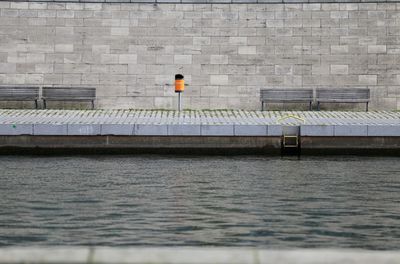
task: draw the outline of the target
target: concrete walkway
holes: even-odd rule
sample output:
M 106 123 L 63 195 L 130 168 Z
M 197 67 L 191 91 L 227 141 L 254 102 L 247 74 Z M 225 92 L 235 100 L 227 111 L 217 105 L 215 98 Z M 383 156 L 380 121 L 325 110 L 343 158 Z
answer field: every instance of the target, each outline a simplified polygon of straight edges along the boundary
M 282 136 L 282 126 L 300 126 L 301 136 L 310 136 L 400 136 L 400 112 L 315 112 L 309 111 L 305 112 L 285 111 L 280 112 L 272 111 L 261 112 L 257 111 L 224 110 L 206 111 L 183 111 L 131 110 L 6 110 L 2 109 L 0 113 L 0 135 L 107 135 L 174 136 Z
M 268 263 L 275 264 L 371 264 L 400 264 L 400 251 L 376 251 L 356 250 L 310 249 L 284 250 L 270 250 L 250 248 L 210 248 L 204 247 L 166 248 L 117 248 L 95 247 L 90 248 L 86 247 L 70 248 L 26 248 L 4 248 L 0 249 L 0 264 L 14 264 L 31 263 L 52 264 L 56 263 L 73 264 L 95 263 L 114 264 L 142 264 L 146 263 L 159 264 L 260 264 Z

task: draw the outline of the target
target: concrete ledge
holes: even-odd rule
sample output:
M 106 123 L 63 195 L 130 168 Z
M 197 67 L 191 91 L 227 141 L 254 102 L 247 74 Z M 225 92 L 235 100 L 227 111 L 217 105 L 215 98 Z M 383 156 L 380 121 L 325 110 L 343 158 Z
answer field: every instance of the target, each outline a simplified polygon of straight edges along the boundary
M 333 136 L 334 134 L 334 126 L 332 125 L 302 125 L 300 128 L 300 134 L 303 136 Z
M 33 133 L 33 125 L 27 124 L 18 124 L 20 125 L 12 124 L 0 124 L 0 135 L 24 135 L 24 134 L 28 135 L 32 135 Z
M 366 125 L 338 125 L 334 126 L 334 136 L 368 136 L 368 126 Z
M 71 264 L 89 263 L 96 264 L 142 264 L 146 263 L 159 264 L 231 264 L 262 264 L 266 263 L 281 264 L 304 264 L 308 263 L 321 264 L 374 264 L 399 263 L 400 259 L 400 251 L 383 251 L 319 249 L 277 250 L 272 250 L 249 248 L 212 248 L 200 247 L 196 248 L 192 247 L 170 248 L 115 248 L 101 247 L 87 248 L 84 247 L 80 248 L 0 248 L 0 264 L 12 264 L 33 263 L 52 264 L 56 263 Z
M 267 136 L 267 126 L 265 125 L 235 125 L 234 128 L 234 135 L 237 136 Z
M 143 124 L 136 124 L 134 130 L 134 135 L 153 135 L 164 136 L 168 135 L 168 127 L 167 125 L 163 125 Z
M 234 125 L 201 125 L 201 135 L 206 136 L 234 136 Z
M 101 125 L 97 124 L 92 124 L 94 125 L 88 124 L 72 124 L 68 125 L 68 135 L 100 135 L 101 133 Z
M 369 125 L 368 128 L 368 136 L 400 136 L 400 126 L 386 125 Z
M 270 136 L 282 136 L 283 130 L 283 129 L 282 125 L 268 125 L 267 130 L 267 135 Z
M 33 135 L 67 135 L 68 133 L 68 125 L 47 124 L 46 124 L 34 124 L 33 127 Z
M 141 3 L 164 4 L 175 4 L 180 3 L 203 4 L 297 4 L 302 3 L 306 4 L 311 3 L 399 3 L 400 0 L 336 0 L 25 0 L 25 2 L 50 2 L 73 3 Z M 20 2 L 22 1 L 17 0 L 16 0 L 10 2 Z
M 101 127 L 101 135 L 133 135 L 134 131 L 134 125 L 132 124 L 102 124 Z
M 201 125 L 168 125 L 168 135 L 172 135 L 179 136 L 177 135 L 186 136 L 197 136 L 201 135 Z

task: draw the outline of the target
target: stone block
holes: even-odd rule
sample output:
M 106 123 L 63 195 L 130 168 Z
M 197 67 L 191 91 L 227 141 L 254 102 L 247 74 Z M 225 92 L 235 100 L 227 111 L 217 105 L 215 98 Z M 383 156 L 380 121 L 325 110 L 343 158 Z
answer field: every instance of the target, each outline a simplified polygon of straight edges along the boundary
M 68 127 L 68 135 L 100 135 L 101 133 L 101 125 L 97 124 L 69 124 Z
M 267 128 L 267 135 L 270 136 L 282 136 L 283 133 L 283 129 L 282 125 L 268 125 Z
M 233 136 L 234 134 L 234 125 L 201 125 L 201 135 L 204 136 Z
M 134 135 L 149 135 L 160 136 L 164 136 L 168 135 L 168 127 L 167 125 L 157 124 L 136 124 L 135 127 L 134 131 Z
M 29 2 L 11 2 L 11 6 L 10 4 L 11 9 L 28 9 L 29 5 Z
M 348 52 L 348 45 L 331 45 L 331 54 L 347 54 Z
M 168 135 L 181 136 L 200 136 L 201 134 L 201 127 L 200 125 L 182 124 L 177 124 L 175 125 L 168 125 Z
M 334 136 L 367 136 L 368 134 L 368 129 L 367 125 L 335 125 L 334 128 Z
M 235 136 L 266 136 L 267 134 L 267 126 L 265 125 L 235 125 L 234 128 L 234 132 Z
M 104 64 L 118 64 L 119 56 L 118 54 L 102 54 L 101 57 L 101 63 Z
M 134 125 L 132 124 L 102 124 L 101 127 L 101 135 L 133 135 L 134 131 Z
M 210 59 L 210 63 L 213 64 L 228 64 L 228 55 L 211 55 Z
M 333 74 L 348 74 L 348 65 L 331 65 L 330 68 L 330 73 Z
M 219 87 L 217 86 L 201 86 L 200 91 L 200 95 L 203 97 L 218 97 L 219 91 Z
M 105 54 L 110 53 L 110 45 L 92 45 L 92 52 L 98 54 Z
M 129 27 L 112 27 L 111 30 L 111 35 L 114 36 L 128 36 L 129 34 Z
M 238 54 L 243 54 L 247 55 L 254 54 L 258 53 L 256 51 L 256 46 L 239 46 L 238 50 Z
M 119 57 L 119 63 L 122 64 L 137 64 L 137 54 L 120 54 Z
M 359 84 L 364 85 L 377 85 L 377 75 L 360 75 L 358 76 Z
M 73 52 L 74 46 L 73 44 L 56 44 L 55 47 L 55 52 L 67 53 L 68 52 Z
M 33 133 L 33 125 L 29 124 L 0 124 L 0 135 L 32 135 Z
M 174 55 L 174 64 L 182 64 L 186 65 L 188 64 L 192 64 L 192 55 Z
M 220 264 L 251 264 L 255 263 L 254 259 L 257 254 L 250 249 L 242 248 L 235 249 L 215 248 L 204 249 L 200 247 L 196 248 L 189 248 L 189 247 L 172 250 L 166 247 L 162 248 L 112 248 L 101 247 L 96 249 L 93 255 L 93 262 L 96 263 L 159 263 L 182 263 L 191 264 L 200 263 L 207 264 L 211 263 Z M 284 262 L 275 261 L 274 263 L 282 264 Z M 265 261 L 261 263 L 268 263 Z
M 4 8 L 5 9 L 10 7 L 10 3 L 8 2 L 0 2 L 0 8 Z
M 236 45 L 247 45 L 247 37 L 229 37 L 229 44 Z
M 228 80 L 229 82 L 228 75 L 210 75 L 210 84 L 213 85 L 228 85 Z
M 333 136 L 334 134 L 334 126 L 332 125 L 301 125 L 300 130 L 301 137 L 302 136 Z
M 14 63 L 0 63 L 0 73 L 4 74 L 4 73 L 8 74 L 6 73 L 16 73 L 16 64 Z
M 63 124 L 34 124 L 33 129 L 33 134 L 36 135 L 68 135 L 68 126 Z
M 386 53 L 386 45 L 368 45 L 368 53 Z
M 69 261 L 67 262 L 76 264 L 81 263 L 85 263 L 87 259 L 90 254 L 90 249 L 85 247 L 75 248 L 61 247 L 49 249 L 50 248 L 43 248 L 27 247 L 23 248 L 17 247 L 11 247 L 6 249 L 0 249 L 0 254 L 1 258 L 0 263 L 54 263 L 65 262 L 66 258 Z
M 400 136 L 400 125 L 368 125 L 368 136 Z

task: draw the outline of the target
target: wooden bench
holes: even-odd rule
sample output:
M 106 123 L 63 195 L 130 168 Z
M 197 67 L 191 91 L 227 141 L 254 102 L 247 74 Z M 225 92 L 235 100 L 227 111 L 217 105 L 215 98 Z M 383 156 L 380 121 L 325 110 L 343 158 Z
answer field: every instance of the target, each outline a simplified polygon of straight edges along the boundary
M 306 102 L 309 103 L 309 110 L 312 110 L 313 94 L 313 89 L 260 89 L 260 99 L 262 106 L 262 111 L 264 111 L 266 102 L 272 102 L 277 103 L 275 102 L 288 103 L 302 103 Z
M 94 109 L 94 101 L 96 98 L 96 88 L 78 87 L 43 87 L 42 92 L 43 107 L 46 109 L 46 102 L 49 101 L 90 101 L 93 109 Z
M 28 86 L 24 87 L 20 86 L 1 86 L 0 89 L 0 101 L 33 101 L 35 102 L 35 106 L 36 110 L 38 108 L 39 92 L 39 87 L 32 87 Z
M 370 97 L 370 90 L 362 88 L 363 89 L 357 88 L 346 88 L 344 89 L 337 88 L 333 89 L 316 89 L 316 99 L 318 112 L 320 109 L 320 103 L 366 103 L 366 111 L 368 111 L 368 105 Z

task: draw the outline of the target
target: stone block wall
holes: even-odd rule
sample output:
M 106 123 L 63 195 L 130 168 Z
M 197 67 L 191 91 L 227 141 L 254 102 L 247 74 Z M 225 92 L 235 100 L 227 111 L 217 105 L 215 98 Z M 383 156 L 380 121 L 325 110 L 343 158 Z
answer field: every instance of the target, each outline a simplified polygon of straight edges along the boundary
M 367 87 L 371 89 L 371 109 L 400 109 L 400 3 L 361 3 L 227 4 L 135 3 L 98 3 L 14 2 L 0 1 L 0 85 L 17 84 L 68 86 L 97 86 L 98 108 L 153 108 L 172 109 L 176 107 L 176 96 L 173 89 L 175 73 L 184 73 L 187 86 L 184 95 L 184 107 L 195 109 L 223 108 L 246 109 L 259 109 L 259 88 L 276 88 Z

